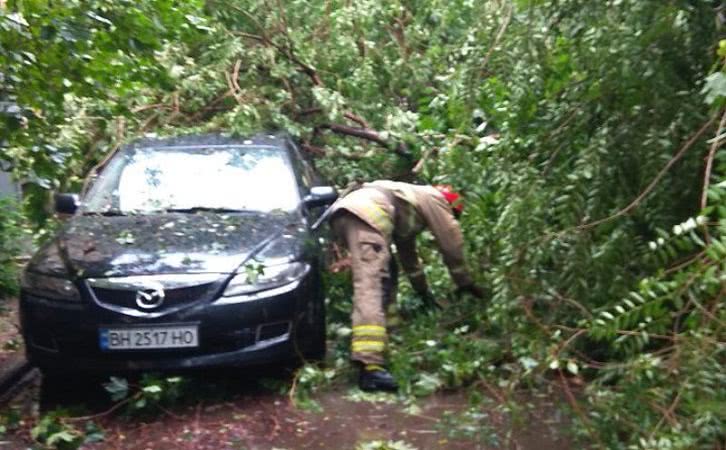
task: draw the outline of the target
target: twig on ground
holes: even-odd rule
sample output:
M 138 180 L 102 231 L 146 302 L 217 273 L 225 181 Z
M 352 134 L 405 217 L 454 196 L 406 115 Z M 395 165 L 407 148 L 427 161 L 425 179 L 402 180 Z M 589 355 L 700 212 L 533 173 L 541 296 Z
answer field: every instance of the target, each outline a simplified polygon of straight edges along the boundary
M 156 407 L 164 413 L 169 416 L 179 420 L 185 420 L 185 417 L 180 416 L 170 411 L 162 406 L 157 404 Z
M 557 369 L 559 376 L 561 385 L 571 406 L 582 422 L 587 429 L 590 436 L 596 440 L 599 444 L 599 448 L 605 448 L 596 432 L 592 427 L 591 423 L 580 407 L 575 397 L 570 388 L 566 378 L 561 368 Z
M 295 398 L 300 372 L 300 370 L 297 370 L 294 376 L 291 387 L 288 393 L 288 399 L 290 404 L 294 407 L 296 407 L 296 403 Z
M 197 405 L 195 409 L 195 419 L 194 424 L 195 434 L 199 434 L 200 430 L 200 418 L 203 402 L 200 401 Z
M 269 417 L 272 422 L 272 429 L 268 435 L 266 440 L 270 441 L 272 440 L 278 435 L 281 428 L 280 424 L 278 420 L 274 414 L 273 414 L 269 416 Z
M 130 396 L 120 401 L 107 410 L 96 414 L 83 416 L 71 417 L 66 419 L 67 421 L 72 422 L 79 422 L 92 420 L 107 416 L 111 414 L 116 411 L 123 406 L 134 400 L 136 400 L 137 396 Z
M 506 402 L 506 398 L 487 382 L 483 379 L 481 379 L 476 383 L 481 385 L 501 404 L 507 403 Z

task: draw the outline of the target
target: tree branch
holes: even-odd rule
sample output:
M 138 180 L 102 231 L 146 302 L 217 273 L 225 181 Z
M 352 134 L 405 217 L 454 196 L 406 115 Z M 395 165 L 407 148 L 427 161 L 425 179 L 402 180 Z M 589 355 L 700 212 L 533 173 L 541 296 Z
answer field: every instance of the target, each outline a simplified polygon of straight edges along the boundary
M 484 71 L 495 49 L 498 45 L 502 38 L 510 22 L 512 15 L 513 11 L 513 7 L 510 5 L 505 19 L 500 28 L 495 39 L 484 58 L 484 59 L 480 68 L 480 72 Z
M 357 115 L 351 112 L 344 112 L 344 117 L 358 124 L 360 127 L 365 128 L 370 128 L 370 126 L 364 119 Z
M 702 136 L 713 124 L 716 120 L 717 116 L 713 116 L 710 120 L 703 125 L 679 150 L 640 194 L 629 204 L 615 213 L 607 217 L 591 222 L 563 230 L 557 233 L 553 233 L 555 237 L 560 237 L 572 231 L 581 231 L 592 228 L 623 216 L 637 207 L 653 190 L 674 164 L 680 160 L 685 154 Z
M 712 144 L 708 156 L 707 154 L 706 162 L 701 200 L 700 204 L 700 208 L 703 209 L 707 206 L 707 196 L 714 157 L 717 149 L 720 147 L 723 142 L 721 135 L 722 131 L 726 125 L 726 108 L 721 118 L 715 139 Z
M 392 150 L 397 154 L 407 158 L 411 158 L 405 144 L 401 143 L 392 148 L 388 141 L 382 137 L 378 131 L 368 128 L 359 128 L 346 125 L 332 123 L 317 126 L 315 130 L 326 129 L 341 135 L 356 137 L 373 142 L 381 146 Z
M 325 156 L 327 153 L 326 149 L 306 143 L 302 144 L 302 148 L 309 153 L 320 156 Z
M 315 86 L 323 86 L 323 83 L 315 69 L 298 58 L 295 54 L 289 37 L 285 31 L 286 40 L 288 41 L 285 46 L 274 43 L 264 32 L 264 28 L 257 18 L 244 9 L 229 3 L 225 3 L 225 6 L 229 6 L 242 14 L 252 21 L 254 25 L 262 34 L 256 35 L 244 32 L 236 32 L 232 34 L 256 40 L 275 49 L 289 60 L 298 66 L 301 71 L 308 75 Z
M 323 129 L 328 129 L 338 134 L 357 137 L 363 139 L 374 142 L 384 147 L 388 147 L 388 144 L 386 140 L 382 138 L 378 132 L 374 130 L 366 128 L 357 128 L 341 124 L 330 123 L 319 125 L 318 128 Z
M 343 112 L 344 117 L 359 125 L 362 128 L 370 129 L 370 126 L 365 119 L 350 111 Z M 321 107 L 313 107 L 301 110 L 298 114 L 298 116 L 304 116 L 322 113 L 325 110 Z

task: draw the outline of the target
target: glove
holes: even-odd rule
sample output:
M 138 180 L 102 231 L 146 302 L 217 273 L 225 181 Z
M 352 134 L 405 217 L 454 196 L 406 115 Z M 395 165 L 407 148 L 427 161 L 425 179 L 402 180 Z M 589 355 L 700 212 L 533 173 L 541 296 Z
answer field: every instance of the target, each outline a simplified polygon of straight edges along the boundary
M 474 284 L 470 284 L 470 285 L 459 287 L 456 292 L 458 296 L 462 296 L 464 294 L 468 294 L 482 300 L 486 297 L 484 290 Z

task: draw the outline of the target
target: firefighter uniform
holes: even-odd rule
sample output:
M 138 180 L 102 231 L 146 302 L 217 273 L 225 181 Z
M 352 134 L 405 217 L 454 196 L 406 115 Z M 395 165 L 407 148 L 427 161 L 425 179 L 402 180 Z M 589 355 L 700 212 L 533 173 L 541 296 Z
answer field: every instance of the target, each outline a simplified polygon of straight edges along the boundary
M 452 277 L 457 286 L 461 288 L 472 286 L 473 282 L 464 260 L 462 232 L 455 218 L 450 205 L 441 193 L 434 187 L 382 180 L 365 184 L 337 201 L 333 207 L 331 223 L 334 231 L 345 243 L 350 253 L 354 288 L 352 323 L 352 359 L 365 364 L 383 364 L 386 339 L 384 293 L 385 286 L 390 283 L 390 244 L 395 243 L 401 265 L 408 276 L 415 291 L 423 296 L 429 292 L 425 276 L 416 252 L 416 236 L 425 229 L 431 230 Z

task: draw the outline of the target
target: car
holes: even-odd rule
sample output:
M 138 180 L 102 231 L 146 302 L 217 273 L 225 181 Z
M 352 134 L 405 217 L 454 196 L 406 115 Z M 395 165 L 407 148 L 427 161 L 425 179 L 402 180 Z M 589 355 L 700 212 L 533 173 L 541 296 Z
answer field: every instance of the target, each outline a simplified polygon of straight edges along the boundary
M 321 358 L 325 352 L 325 295 L 322 279 L 325 234 L 311 225 L 338 196 L 334 187 L 321 185 L 320 178 L 289 136 L 282 134 L 261 134 L 246 139 L 212 135 L 143 139 L 119 148 L 102 166 L 81 195 L 59 194 L 55 200 L 56 212 L 70 216 L 58 232 L 34 254 L 22 274 L 20 300 L 21 327 L 29 362 L 49 373 L 67 371 L 118 372 L 252 365 L 301 358 Z

